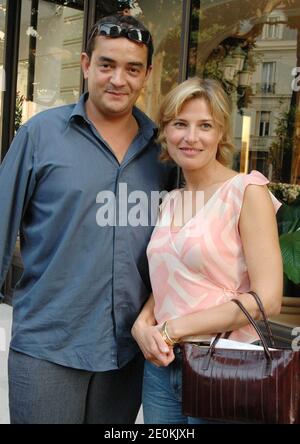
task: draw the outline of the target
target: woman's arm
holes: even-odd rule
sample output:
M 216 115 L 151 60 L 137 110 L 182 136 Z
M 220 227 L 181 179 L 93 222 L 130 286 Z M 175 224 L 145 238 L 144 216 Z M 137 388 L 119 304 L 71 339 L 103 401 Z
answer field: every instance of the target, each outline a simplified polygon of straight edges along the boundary
M 250 281 L 250 288 L 260 296 L 267 315 L 274 315 L 279 313 L 281 305 L 283 271 L 281 255 L 278 238 L 277 225 L 272 201 L 267 187 L 250 185 L 246 188 L 239 224 L 239 229 Z M 233 302 L 227 302 L 200 312 L 195 313 L 168 321 L 168 332 L 171 338 L 180 338 L 192 335 L 206 335 L 235 330 L 247 325 L 248 320 L 238 307 Z M 245 293 L 238 297 L 246 308 L 255 319 L 260 319 L 260 313 L 252 295 Z
M 166 344 L 157 325 L 154 315 L 154 304 L 155 304 L 153 295 L 151 294 L 134 324 L 131 331 L 132 335 L 138 344 L 146 359 L 159 366 L 167 366 L 174 360 L 174 354 L 172 348 Z

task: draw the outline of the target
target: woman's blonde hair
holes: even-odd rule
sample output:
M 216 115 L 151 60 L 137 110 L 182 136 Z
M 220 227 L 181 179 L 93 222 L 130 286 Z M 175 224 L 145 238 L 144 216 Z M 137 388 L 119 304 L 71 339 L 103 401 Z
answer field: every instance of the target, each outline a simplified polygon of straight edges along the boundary
M 167 124 L 172 120 L 178 116 L 186 102 L 195 98 L 202 98 L 207 102 L 213 119 L 222 132 L 222 138 L 219 144 L 217 155 L 217 160 L 222 164 L 226 166 L 231 162 L 234 147 L 231 140 L 231 107 L 230 100 L 219 82 L 215 80 L 211 79 L 192 78 L 180 84 L 168 93 L 161 104 L 158 116 L 159 135 L 158 140 L 162 147 L 162 152 L 160 158 L 161 162 L 173 161 L 168 152 L 164 131 Z

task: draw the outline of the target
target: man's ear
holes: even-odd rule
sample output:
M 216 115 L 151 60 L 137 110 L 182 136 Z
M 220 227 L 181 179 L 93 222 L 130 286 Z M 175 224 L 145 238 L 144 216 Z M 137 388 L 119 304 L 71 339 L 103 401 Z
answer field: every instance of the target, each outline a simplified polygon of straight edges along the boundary
M 82 70 L 84 77 L 85 80 L 89 79 L 88 78 L 90 63 L 90 58 L 87 53 L 83 52 L 81 55 L 81 64 Z
M 145 80 L 145 82 L 148 80 L 152 71 L 152 65 L 150 65 L 147 69 Z

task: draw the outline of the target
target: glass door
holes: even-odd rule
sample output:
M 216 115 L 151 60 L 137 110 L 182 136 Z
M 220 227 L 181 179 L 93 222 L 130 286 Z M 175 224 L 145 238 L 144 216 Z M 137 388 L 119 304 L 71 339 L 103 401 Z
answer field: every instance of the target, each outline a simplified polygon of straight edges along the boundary
M 4 54 L 5 36 L 6 14 L 6 2 L 5 0 L 1 0 L 0 3 L 0 154 L 1 152 L 2 127 L 3 109 L 3 93 L 5 90 L 5 82 L 4 59 Z
M 82 49 L 84 25 L 84 1 L 23 0 L 22 4 L 17 88 L 15 127 L 16 131 L 20 125 L 37 113 L 48 108 L 75 102 L 79 99 L 81 78 L 80 56 Z
M 96 2 L 97 6 L 96 10 L 98 19 L 107 15 L 119 13 L 120 14 L 130 14 L 134 16 L 144 24 L 149 29 L 153 36 L 155 50 L 153 62 L 153 69 L 149 81 L 139 99 L 137 105 L 152 118 L 155 119 L 159 105 L 163 96 L 174 86 L 178 83 L 179 76 L 181 49 L 181 33 L 183 17 L 183 0 L 158 0 L 154 2 L 153 0 L 118 0 L 112 1 L 101 0 Z
M 234 167 L 243 170 L 246 164 L 249 168 L 255 163 L 252 159 L 257 159 L 256 167 L 273 181 L 300 185 L 300 63 L 300 0 L 287 1 L 244 0 L 242 8 L 240 0 L 201 0 L 199 8 L 194 8 L 192 22 L 194 27 L 191 34 L 190 74 L 219 79 L 231 99 L 233 111 L 233 126 L 234 142 L 237 150 Z M 243 140 L 243 134 L 249 125 L 247 140 Z M 249 148 L 246 153 L 243 148 L 244 141 Z M 199 4 L 199 0 L 194 0 L 194 4 Z M 241 160 L 246 157 L 247 163 Z

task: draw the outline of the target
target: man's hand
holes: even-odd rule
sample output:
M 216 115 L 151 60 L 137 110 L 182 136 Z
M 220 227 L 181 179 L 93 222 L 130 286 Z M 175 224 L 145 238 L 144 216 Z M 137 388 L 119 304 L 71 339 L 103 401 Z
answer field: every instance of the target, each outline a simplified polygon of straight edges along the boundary
M 158 326 L 150 326 L 145 322 L 137 320 L 133 326 L 131 331 L 132 335 L 138 344 L 146 360 L 151 362 L 157 366 L 167 366 L 174 360 L 175 356 L 172 347 L 168 346 L 165 342 L 161 334 Z

